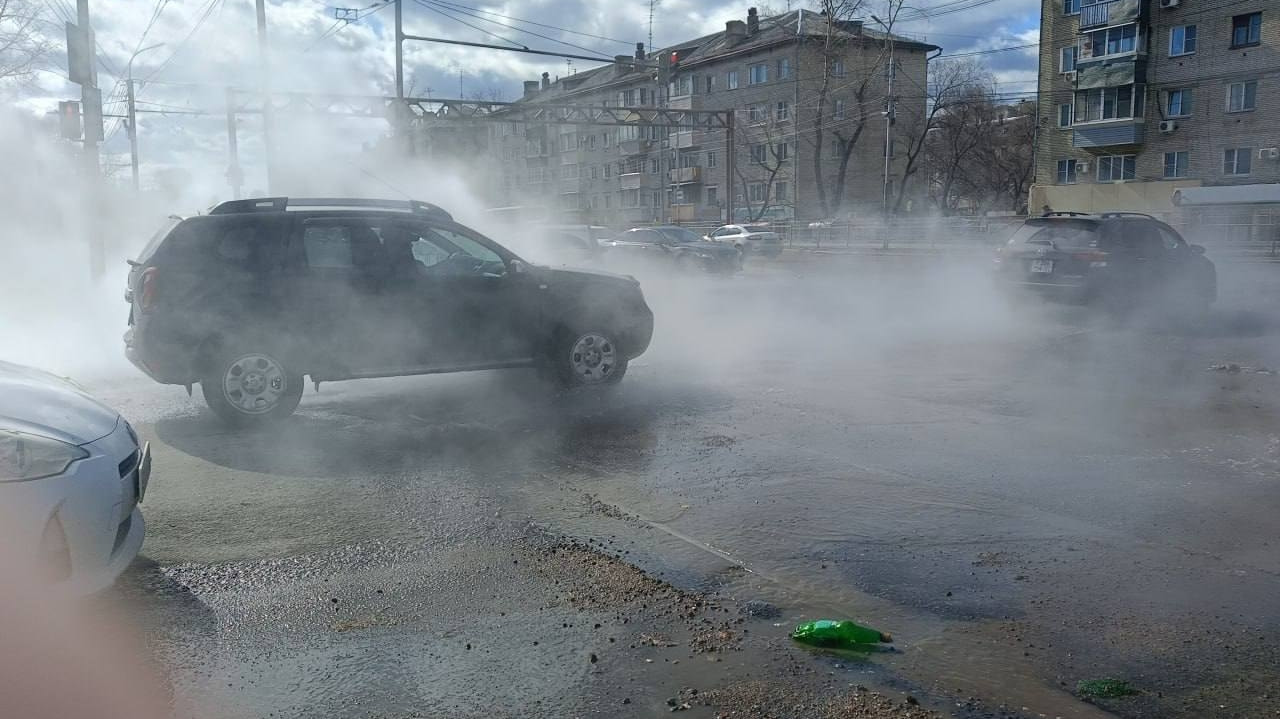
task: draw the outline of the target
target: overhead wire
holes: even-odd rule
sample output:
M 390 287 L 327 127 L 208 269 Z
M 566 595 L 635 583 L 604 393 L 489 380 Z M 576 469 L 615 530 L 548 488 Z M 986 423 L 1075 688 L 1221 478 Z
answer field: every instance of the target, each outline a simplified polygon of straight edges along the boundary
M 612 56 L 595 49 L 586 47 L 572 43 L 530 30 L 509 25 L 462 10 L 454 10 L 455 12 L 505 28 L 528 34 L 579 50 L 602 55 L 605 59 L 612 59 Z M 420 4 L 439 8 L 454 9 L 438 0 L 414 0 Z
M 635 46 L 635 42 L 575 30 L 558 26 L 515 17 L 446 0 L 432 0 L 438 4 L 471 11 L 504 19 L 554 30 L 558 30 L 565 33 L 631 46 Z
M 521 49 L 530 49 L 525 45 L 479 27 L 464 20 L 453 16 L 447 12 L 433 7 L 423 0 L 414 0 L 417 4 L 442 16 L 460 23 L 486 35 Z

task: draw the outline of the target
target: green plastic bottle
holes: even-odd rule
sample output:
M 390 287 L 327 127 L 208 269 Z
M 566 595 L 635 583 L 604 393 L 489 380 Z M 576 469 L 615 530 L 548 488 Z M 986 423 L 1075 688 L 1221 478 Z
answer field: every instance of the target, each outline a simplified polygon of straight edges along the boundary
M 804 623 L 796 627 L 791 636 L 795 641 L 814 646 L 830 648 L 850 648 L 855 646 L 883 642 L 890 643 L 894 640 L 889 634 L 857 624 L 851 621 L 819 620 Z

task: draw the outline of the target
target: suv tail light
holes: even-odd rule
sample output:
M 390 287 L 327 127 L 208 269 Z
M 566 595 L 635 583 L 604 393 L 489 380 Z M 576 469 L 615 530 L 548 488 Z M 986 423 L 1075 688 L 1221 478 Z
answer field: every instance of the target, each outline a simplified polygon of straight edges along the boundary
M 1104 267 L 1107 265 L 1108 253 L 1102 251 L 1092 250 L 1093 251 L 1078 252 L 1071 255 L 1074 260 L 1085 262 L 1089 262 L 1091 267 Z
M 144 312 L 148 311 L 154 306 L 157 277 L 157 267 L 149 267 L 142 271 L 138 280 L 139 285 L 137 294 L 139 303 L 139 309 Z

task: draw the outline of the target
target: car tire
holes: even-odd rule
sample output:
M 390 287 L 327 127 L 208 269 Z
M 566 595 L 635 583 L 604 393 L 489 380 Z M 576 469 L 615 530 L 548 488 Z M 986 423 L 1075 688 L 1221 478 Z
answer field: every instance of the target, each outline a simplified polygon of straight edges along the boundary
M 618 384 L 626 374 L 628 364 L 612 332 L 596 329 L 582 331 L 560 331 L 547 358 L 547 373 L 561 388 L 570 389 L 612 386 Z
M 230 425 L 240 427 L 268 424 L 291 416 L 300 402 L 303 391 L 303 375 L 293 370 L 275 353 L 265 350 L 236 350 L 216 352 L 201 380 L 201 391 L 207 404 L 220 419 Z

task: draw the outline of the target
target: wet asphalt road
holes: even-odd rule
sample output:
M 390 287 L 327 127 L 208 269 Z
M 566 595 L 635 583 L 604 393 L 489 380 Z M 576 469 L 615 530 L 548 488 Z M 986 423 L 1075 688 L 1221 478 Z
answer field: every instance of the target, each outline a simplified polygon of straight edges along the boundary
M 1221 266 L 1222 300 L 1209 318 L 1115 323 L 1076 309 L 1007 301 L 983 282 L 980 265 L 901 258 L 786 256 L 735 278 L 645 282 L 658 321 L 654 343 L 611 396 L 553 397 L 522 372 L 350 382 L 307 393 L 297 417 L 267 432 L 227 431 L 183 392 L 128 373 L 86 382 L 154 442 L 155 473 L 147 499 L 148 542 L 123 588 L 171 673 L 178 708 L 193 715 L 358 716 L 666 714 L 665 698 L 695 679 L 704 689 L 745 677 L 773 676 L 793 620 L 848 615 L 894 633 L 899 650 L 853 665 L 787 654 L 790 670 L 917 693 L 928 706 L 965 713 L 968 696 L 1029 716 L 1097 716 L 1102 710 L 1071 695 L 1078 679 L 1125 677 L 1144 693 L 1100 704 L 1125 716 L 1269 716 L 1279 699 L 1280 615 L 1276 509 L 1280 503 L 1280 376 L 1251 370 L 1280 367 L 1280 266 Z M 562 536 L 593 542 L 653 576 L 726 602 L 761 597 L 783 608 L 782 626 L 759 622 L 750 639 L 720 663 L 631 651 L 639 625 L 680 631 L 643 598 L 573 604 L 585 596 L 626 594 L 636 577 L 589 578 L 578 564 L 545 553 Z

